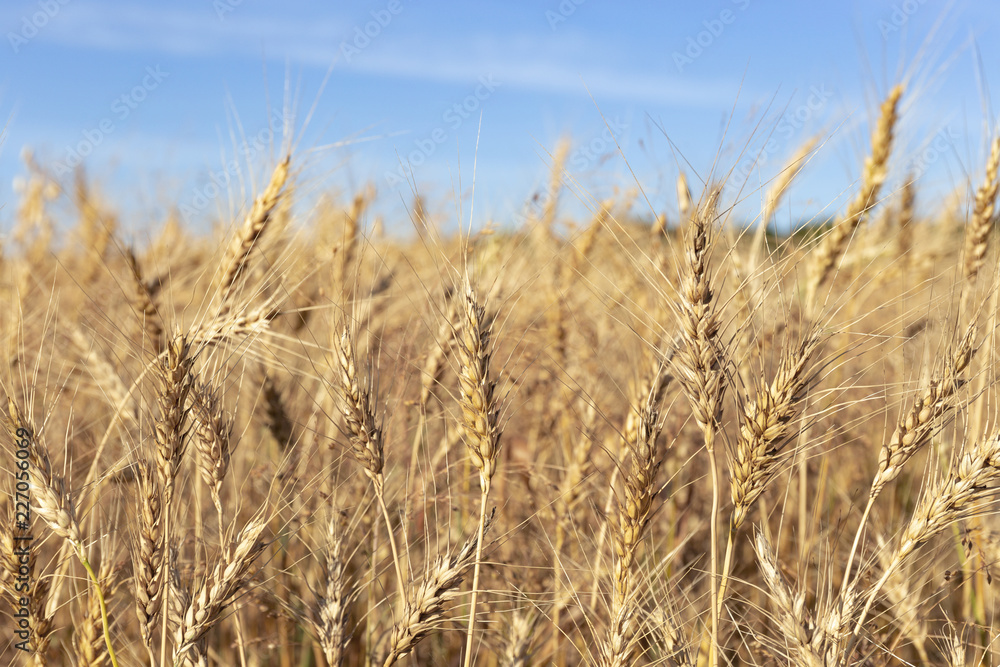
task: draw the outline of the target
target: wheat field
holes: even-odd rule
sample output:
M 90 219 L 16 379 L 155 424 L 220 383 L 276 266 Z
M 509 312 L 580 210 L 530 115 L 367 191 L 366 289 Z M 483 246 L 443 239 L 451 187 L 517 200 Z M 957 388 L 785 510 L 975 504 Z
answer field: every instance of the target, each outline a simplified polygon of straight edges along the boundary
M 982 162 L 952 202 L 925 201 L 910 175 L 892 171 L 894 138 L 906 91 L 900 85 L 885 92 L 849 202 L 833 219 L 774 234 L 780 203 L 821 143 L 810 140 L 762 187 L 763 210 L 749 226 L 734 215 L 724 172 L 717 169 L 698 192 L 680 175 L 676 215 L 650 215 L 641 189 L 593 204 L 590 219 L 568 219 L 558 204 L 568 179 L 556 149 L 547 204 L 522 225 L 467 223 L 452 231 L 415 195 L 403 238 L 384 235 L 371 212 L 376 190 L 307 203 L 299 155 L 282 150 L 243 213 L 206 234 L 169 220 L 138 244 L 119 225 L 112 199 L 82 173 L 64 183 L 31 158 L 12 214 L 17 225 L 0 250 L 0 388 L 3 394 L 0 654 L 7 665 L 394 665 L 952 665 L 997 664 L 1000 458 L 996 358 L 998 264 L 993 245 L 1000 139 L 985 147 Z M 72 212 L 71 230 L 56 223 L 56 206 Z

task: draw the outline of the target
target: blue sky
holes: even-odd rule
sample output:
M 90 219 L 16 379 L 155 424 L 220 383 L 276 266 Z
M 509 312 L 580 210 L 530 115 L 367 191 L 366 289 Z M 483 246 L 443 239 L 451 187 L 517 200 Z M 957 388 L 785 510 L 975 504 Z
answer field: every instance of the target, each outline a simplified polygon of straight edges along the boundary
M 285 119 L 293 126 L 304 202 L 324 192 L 338 195 L 374 183 L 387 228 L 406 232 L 413 185 L 442 216 L 467 216 L 474 200 L 474 223 L 515 221 L 533 195 L 545 189 L 551 152 L 562 136 L 574 142 L 566 168 L 575 188 L 562 199 L 569 213 L 639 182 L 648 197 L 636 210 L 676 215 L 675 178 L 682 167 L 697 194 L 699 179 L 736 169 L 729 201 L 741 198 L 737 214 L 748 219 L 760 211 L 760 188 L 807 137 L 821 132 L 823 143 L 779 215 L 780 221 L 837 211 L 856 184 L 879 100 L 895 82 L 908 84 L 890 188 L 909 170 L 919 172 L 924 205 L 980 175 L 988 134 L 997 121 L 990 94 L 1000 73 L 1000 8 L 990 2 L 905 0 L 832 3 L 737 0 L 667 3 L 570 0 L 449 3 L 426 0 L 319 1 L 183 0 L 168 3 L 83 0 L 5 0 L 0 7 L 0 114 L 7 122 L 0 154 L 0 229 L 9 229 L 17 200 L 11 184 L 25 171 L 20 153 L 28 146 L 44 166 L 66 174 L 81 159 L 132 228 L 161 220 L 168 205 L 178 206 L 193 229 L 234 214 L 249 196 L 239 185 L 261 177 L 274 159 Z M 213 183 L 229 184 L 219 196 Z

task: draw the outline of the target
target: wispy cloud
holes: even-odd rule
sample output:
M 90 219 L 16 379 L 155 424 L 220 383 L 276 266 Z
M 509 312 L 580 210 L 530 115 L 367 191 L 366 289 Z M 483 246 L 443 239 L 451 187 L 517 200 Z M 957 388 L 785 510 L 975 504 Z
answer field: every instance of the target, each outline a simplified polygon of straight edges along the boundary
M 48 29 L 43 39 L 67 46 L 110 51 L 158 53 L 182 57 L 228 57 L 258 59 L 265 57 L 303 66 L 325 68 L 332 64 L 338 69 L 372 75 L 442 83 L 472 82 L 484 74 L 492 74 L 507 88 L 579 96 L 591 94 L 599 99 L 672 105 L 713 107 L 732 101 L 736 88 L 735 82 L 706 79 L 697 83 L 654 71 L 612 66 L 615 48 L 606 35 L 599 39 L 581 32 L 500 35 L 464 34 L 444 45 L 427 34 L 416 34 L 402 19 L 395 22 L 391 39 L 374 39 L 371 47 L 348 62 L 342 55 L 342 43 L 350 44 L 356 24 L 345 18 L 262 17 L 243 4 L 221 21 L 206 3 L 204 9 L 153 7 L 97 3 L 72 3 Z

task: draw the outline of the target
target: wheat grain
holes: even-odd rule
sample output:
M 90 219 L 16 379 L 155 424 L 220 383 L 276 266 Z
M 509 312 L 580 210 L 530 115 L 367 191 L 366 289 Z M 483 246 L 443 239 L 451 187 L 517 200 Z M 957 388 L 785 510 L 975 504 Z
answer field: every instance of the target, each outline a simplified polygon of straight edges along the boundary
M 148 651 L 153 651 L 153 631 L 160 612 L 163 598 L 165 566 L 164 535 L 162 531 L 161 494 L 157 479 L 155 467 L 147 461 L 138 461 L 135 466 L 138 481 L 135 504 L 138 509 L 135 536 L 131 552 L 133 566 L 134 594 L 141 639 Z

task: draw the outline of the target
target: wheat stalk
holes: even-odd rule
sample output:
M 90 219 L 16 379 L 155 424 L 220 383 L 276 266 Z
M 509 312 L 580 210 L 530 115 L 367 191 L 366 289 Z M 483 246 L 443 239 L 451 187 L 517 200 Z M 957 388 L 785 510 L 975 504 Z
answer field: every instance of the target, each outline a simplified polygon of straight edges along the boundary
M 969 365 L 977 349 L 974 345 L 975 329 L 974 322 L 968 328 L 956 347 L 946 358 L 945 366 L 929 381 L 906 414 L 900 417 L 888 441 L 880 450 L 878 469 L 873 479 L 867 503 L 859 524 L 844 572 L 841 596 L 846 596 L 850 579 L 851 570 L 862 535 L 875 502 L 886 485 L 898 477 L 904 465 L 919 451 L 929 443 L 932 435 L 941 422 L 955 406 L 953 397 L 963 384 L 961 376 Z
M 918 548 L 953 523 L 978 515 L 996 501 L 1000 479 L 1000 432 L 961 448 L 947 471 L 933 480 L 921 495 L 917 505 L 882 576 L 866 593 L 866 602 L 849 637 L 844 657 L 849 656 L 863 626 L 868 613 L 886 583 L 906 559 Z
M 73 643 L 78 665 L 82 667 L 99 667 L 107 664 L 110 658 L 103 633 L 104 617 L 100 597 L 92 592 L 88 597 L 79 621 L 74 623 L 75 627 Z M 102 554 L 101 565 L 98 571 L 98 581 L 107 598 L 113 597 L 117 590 L 119 583 L 114 566 L 113 550 L 109 549 L 106 553 Z M 109 627 L 114 625 L 109 613 Z

